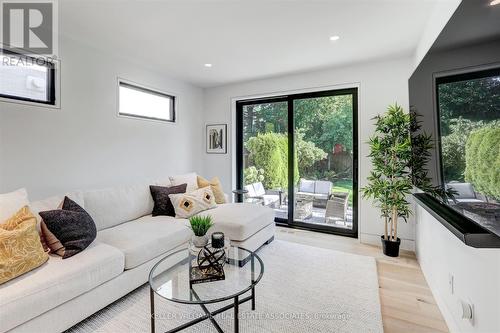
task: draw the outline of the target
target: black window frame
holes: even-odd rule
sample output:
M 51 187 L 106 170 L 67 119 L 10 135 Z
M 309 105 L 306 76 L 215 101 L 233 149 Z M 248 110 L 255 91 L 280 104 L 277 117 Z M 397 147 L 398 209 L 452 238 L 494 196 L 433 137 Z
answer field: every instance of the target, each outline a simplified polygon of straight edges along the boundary
M 465 72 L 440 76 L 434 78 L 434 90 L 435 96 L 434 100 L 436 111 L 436 130 L 437 134 L 436 141 L 438 152 L 437 157 L 439 169 L 438 172 L 439 178 L 439 183 L 444 188 L 446 184 L 446 181 L 444 177 L 443 160 L 441 126 L 441 113 L 439 99 L 439 85 L 444 84 L 490 77 L 496 76 L 500 76 L 500 67 L 477 69 Z
M 147 120 L 159 121 L 169 123 L 176 123 L 177 117 L 177 98 L 175 95 L 163 92 L 150 88 L 148 88 L 139 84 L 135 83 L 122 79 L 118 79 L 118 115 L 123 117 L 140 119 Z M 169 99 L 171 107 L 172 113 L 172 119 L 166 119 L 154 117 L 150 117 L 141 115 L 120 112 L 120 88 L 121 86 L 128 88 L 136 90 L 145 93 L 158 96 Z
M 41 100 L 35 99 L 19 96 L 4 94 L 0 91 L 0 98 L 9 99 L 9 100 L 26 102 L 38 104 L 56 106 L 56 67 L 54 63 L 42 57 L 31 56 L 18 53 L 3 49 L 0 48 L 0 56 L 15 57 L 30 59 L 30 62 L 34 63 L 40 66 L 40 59 L 42 59 L 43 66 L 44 66 L 48 69 L 47 72 L 46 82 L 47 86 L 47 100 Z

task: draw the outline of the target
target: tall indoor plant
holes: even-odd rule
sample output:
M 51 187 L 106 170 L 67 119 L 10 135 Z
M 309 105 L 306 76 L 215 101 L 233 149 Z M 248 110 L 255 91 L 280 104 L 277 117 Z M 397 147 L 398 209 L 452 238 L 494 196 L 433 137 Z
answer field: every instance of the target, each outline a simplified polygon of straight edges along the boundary
M 403 108 L 397 104 L 389 106 L 387 111 L 384 115 L 375 117 L 375 134 L 369 139 L 370 152 L 369 156 L 372 161 L 373 168 L 368 178 L 368 185 L 362 189 L 363 198 L 372 198 L 379 209 L 384 220 L 384 234 L 382 238 L 384 253 L 390 256 L 398 256 L 400 242 L 397 232 L 399 218 L 407 219 L 410 213 L 409 203 L 406 198 L 411 193 L 412 187 L 411 175 L 409 166 L 412 158 L 412 151 L 410 130 L 411 118 L 410 114 L 404 112 Z
M 434 145 L 431 135 L 427 134 L 421 130 L 421 125 L 417 112 L 405 113 L 402 107 L 396 104 L 389 106 L 384 115 L 375 117 L 375 134 L 369 139 L 370 152 L 369 156 L 372 161 L 373 168 L 368 178 L 368 185 L 362 189 L 363 198 L 372 198 L 379 209 L 384 220 L 384 234 L 382 239 L 384 254 L 391 256 L 398 256 L 400 243 L 398 236 L 398 220 L 402 218 L 405 222 L 411 213 L 410 204 L 407 199 L 414 187 L 428 193 L 441 200 L 446 200 L 454 194 L 444 190 L 441 186 L 434 186 L 431 181 L 426 166 L 430 158 L 430 152 Z

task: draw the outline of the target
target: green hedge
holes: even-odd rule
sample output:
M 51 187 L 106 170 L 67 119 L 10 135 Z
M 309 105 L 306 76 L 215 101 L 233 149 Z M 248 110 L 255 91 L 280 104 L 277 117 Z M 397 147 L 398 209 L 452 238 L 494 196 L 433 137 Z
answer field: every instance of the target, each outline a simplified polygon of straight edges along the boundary
M 258 169 L 264 169 L 264 179 L 263 184 L 266 189 L 284 188 L 288 188 L 288 143 L 287 136 L 283 134 L 271 133 L 267 133 L 265 134 L 259 134 L 255 137 L 250 138 L 246 143 L 246 147 L 250 153 L 249 157 L 251 166 L 252 164 Z M 297 162 L 294 167 L 295 179 L 299 179 L 299 174 Z
M 496 199 L 500 199 L 500 126 L 488 126 L 471 133 L 466 144 L 465 158 L 466 162 L 465 175 L 465 180 L 473 184 L 475 188 L 475 190 L 488 196 Z

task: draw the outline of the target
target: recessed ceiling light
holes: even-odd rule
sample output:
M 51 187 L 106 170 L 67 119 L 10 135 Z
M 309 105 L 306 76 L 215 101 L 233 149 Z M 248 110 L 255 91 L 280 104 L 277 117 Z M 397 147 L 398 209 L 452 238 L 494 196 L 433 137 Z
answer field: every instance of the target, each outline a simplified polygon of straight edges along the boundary
M 210 63 L 205 63 L 204 66 L 208 68 L 211 68 L 212 66 L 212 64 Z
M 329 39 L 331 41 L 336 41 L 340 39 L 340 36 L 336 35 L 332 36 L 330 36 Z
M 500 4 L 500 0 L 494 0 L 490 2 L 490 6 L 494 6 Z

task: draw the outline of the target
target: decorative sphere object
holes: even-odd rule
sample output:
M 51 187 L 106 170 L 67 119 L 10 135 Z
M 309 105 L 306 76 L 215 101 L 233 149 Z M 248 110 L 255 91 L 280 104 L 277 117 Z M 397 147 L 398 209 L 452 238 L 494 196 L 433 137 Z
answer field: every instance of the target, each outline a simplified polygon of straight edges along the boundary
M 223 248 L 225 244 L 224 237 L 224 233 L 220 232 L 213 232 L 211 236 L 211 246 L 218 249 Z
M 223 247 L 221 248 L 215 248 L 211 246 L 206 246 L 202 248 L 198 254 L 197 261 L 199 269 L 206 275 L 223 275 L 223 267 L 226 261 L 226 253 Z

